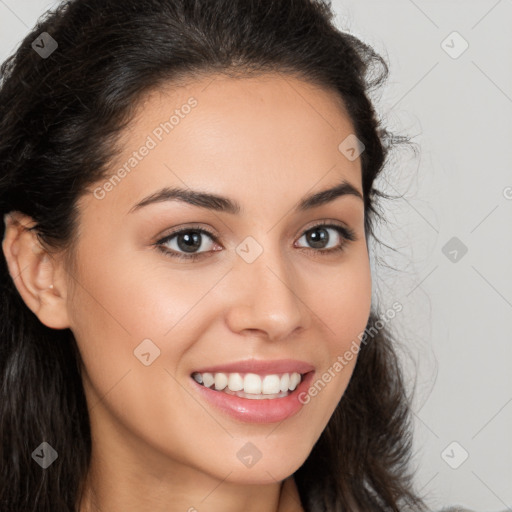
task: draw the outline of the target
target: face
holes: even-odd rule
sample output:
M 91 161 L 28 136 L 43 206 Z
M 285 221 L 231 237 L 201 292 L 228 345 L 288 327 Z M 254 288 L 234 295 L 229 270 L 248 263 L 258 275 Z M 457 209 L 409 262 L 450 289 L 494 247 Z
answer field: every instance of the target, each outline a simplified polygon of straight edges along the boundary
M 348 159 L 337 147 L 355 130 L 335 94 L 294 78 L 271 74 L 254 78 L 204 77 L 187 85 L 170 86 L 146 97 L 135 120 L 122 137 L 122 151 L 111 166 L 112 179 L 96 183 L 79 201 L 79 231 L 67 296 L 67 314 L 83 360 L 83 378 L 95 443 L 109 452 L 153 475 L 202 474 L 241 483 L 269 483 L 289 477 L 306 459 L 346 389 L 356 361 L 355 357 L 340 367 L 339 359 L 358 339 L 368 320 L 371 300 L 371 276 L 365 236 L 360 159 Z M 302 373 L 302 383 L 292 392 L 280 390 L 287 387 L 285 374 Z M 312 201 L 304 199 L 337 186 L 339 194 Z M 259 399 L 224 389 L 226 382 Z M 169 190 L 179 188 L 192 196 L 191 202 Z M 199 193 L 225 198 L 210 201 Z M 194 372 L 201 372 L 202 385 L 193 378 Z

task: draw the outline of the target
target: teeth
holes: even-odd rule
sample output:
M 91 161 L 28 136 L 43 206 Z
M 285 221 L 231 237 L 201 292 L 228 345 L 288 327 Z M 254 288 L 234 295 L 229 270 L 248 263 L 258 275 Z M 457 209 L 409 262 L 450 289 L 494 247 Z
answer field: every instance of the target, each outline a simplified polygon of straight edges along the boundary
M 261 394 L 262 382 L 261 378 L 259 375 L 248 373 L 244 379 L 244 392 L 247 393 L 257 394 Z
M 268 375 L 263 378 L 262 384 L 262 394 L 275 394 L 280 392 L 280 377 L 277 375 Z M 299 377 L 300 380 L 300 374 Z
M 222 390 L 227 386 L 228 382 L 228 378 L 226 374 L 222 373 L 216 373 L 214 377 L 214 382 L 216 391 L 217 390 Z
M 241 392 L 254 395 L 277 395 L 285 393 L 295 390 L 302 378 L 300 374 L 296 372 L 281 374 L 273 374 L 262 376 L 252 373 L 243 374 L 237 373 L 229 373 L 219 372 L 214 374 L 206 372 L 202 374 L 195 372 L 192 377 L 198 382 L 209 388 L 213 386 L 215 390 L 228 392 Z
M 215 380 L 213 375 L 210 373 L 206 373 L 202 374 L 203 385 L 207 387 L 211 387 Z
M 281 377 L 280 382 L 280 390 L 281 392 L 288 391 L 289 387 L 290 378 L 289 374 L 285 374 Z
M 292 390 L 294 390 L 300 382 L 301 381 L 301 377 L 300 374 L 294 373 L 292 373 L 290 377 L 289 389 Z
M 244 380 L 239 373 L 231 373 L 233 374 L 229 374 L 228 382 L 228 386 L 229 390 L 234 391 L 239 391 L 244 389 Z

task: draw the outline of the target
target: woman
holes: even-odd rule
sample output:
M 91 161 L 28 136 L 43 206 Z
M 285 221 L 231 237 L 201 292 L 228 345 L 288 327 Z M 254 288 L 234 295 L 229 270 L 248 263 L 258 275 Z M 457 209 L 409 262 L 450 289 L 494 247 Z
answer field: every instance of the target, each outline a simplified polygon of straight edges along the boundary
M 313 0 L 71 0 L 41 20 L 3 67 L 0 95 L 0 206 L 4 217 L 2 254 L 1 415 L 2 457 L 0 502 L 4 511 L 197 511 L 340 511 L 427 510 L 413 486 L 409 460 L 411 442 L 409 402 L 387 323 L 402 309 L 399 302 L 380 312 L 371 302 L 370 241 L 381 193 L 372 186 L 383 166 L 392 141 L 375 114 L 367 93 L 386 79 L 386 63 L 361 41 L 336 29 L 328 5 Z

